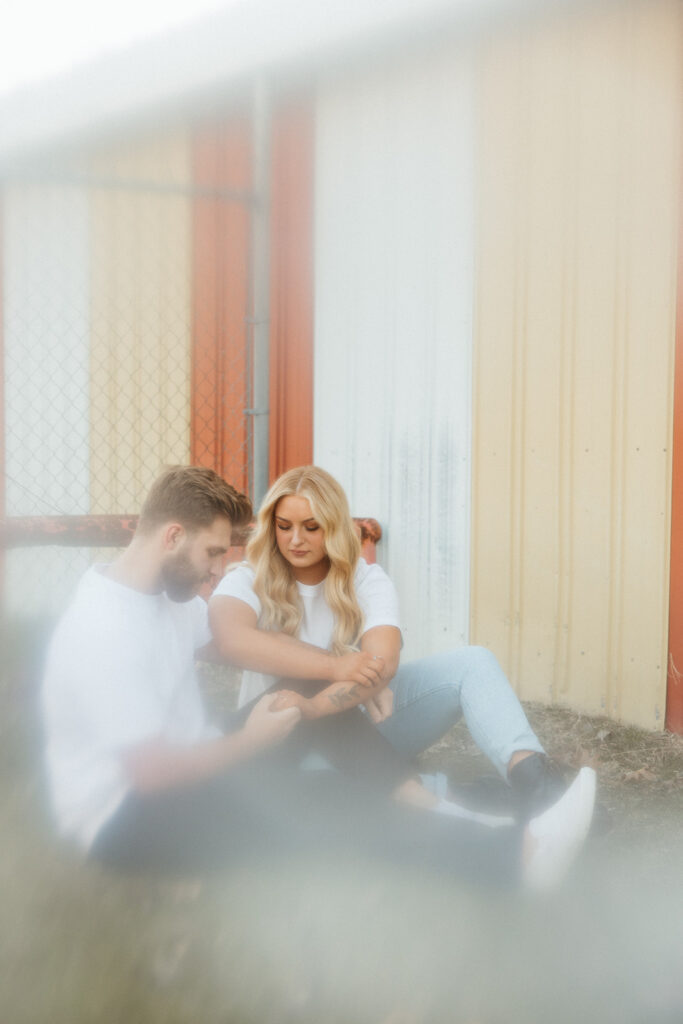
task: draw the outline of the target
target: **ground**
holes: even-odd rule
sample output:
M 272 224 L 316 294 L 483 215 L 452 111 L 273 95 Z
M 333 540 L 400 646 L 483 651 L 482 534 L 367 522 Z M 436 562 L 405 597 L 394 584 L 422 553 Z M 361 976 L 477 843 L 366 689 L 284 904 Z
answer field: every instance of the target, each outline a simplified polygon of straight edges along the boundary
M 492 893 L 372 864 L 271 863 L 207 878 L 160 882 L 141 877 L 122 877 L 86 863 L 52 836 L 43 787 L 36 708 L 38 654 L 26 659 L 27 635 L 11 634 L 3 645 L 7 653 L 0 680 L 0 798 L 4 825 L 0 876 L 3 904 L 0 937 L 0 1022 L 6 1024 L 331 1024 L 590 1024 L 679 1024 L 683 1017 L 683 885 L 683 737 L 652 733 L 559 709 L 527 705 L 528 714 L 551 754 L 571 766 L 592 762 L 598 772 L 601 800 L 610 814 L 610 830 L 591 840 L 570 879 L 556 892 L 538 899 L 519 893 Z M 441 769 L 457 780 L 472 779 L 490 770 L 460 725 L 421 758 L 425 770 Z M 233 679 L 212 672 L 204 674 L 209 701 L 218 707 L 232 700 Z

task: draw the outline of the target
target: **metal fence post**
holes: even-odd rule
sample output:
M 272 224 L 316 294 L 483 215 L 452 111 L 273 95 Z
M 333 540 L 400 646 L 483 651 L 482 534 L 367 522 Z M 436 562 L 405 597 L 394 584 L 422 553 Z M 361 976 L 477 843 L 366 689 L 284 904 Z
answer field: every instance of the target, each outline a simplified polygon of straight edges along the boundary
M 247 410 L 250 425 L 249 478 L 249 491 L 255 506 L 259 504 L 268 489 L 269 477 L 269 391 L 270 369 L 269 365 L 270 217 L 270 149 L 271 119 L 269 85 L 263 76 L 255 83 L 252 100 L 253 176 L 253 192 L 257 198 L 251 217 L 249 320 L 251 327 L 251 408 Z

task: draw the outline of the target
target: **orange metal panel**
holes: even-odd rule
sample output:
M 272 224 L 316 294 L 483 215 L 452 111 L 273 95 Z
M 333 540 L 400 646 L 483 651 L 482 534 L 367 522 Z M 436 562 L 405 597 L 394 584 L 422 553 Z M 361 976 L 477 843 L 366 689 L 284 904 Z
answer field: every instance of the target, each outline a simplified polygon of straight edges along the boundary
M 249 206 L 235 197 L 209 195 L 195 198 L 193 225 L 192 389 L 191 410 L 191 459 L 193 463 L 213 468 L 240 490 L 247 491 L 248 436 L 244 410 L 248 407 L 247 322 L 249 243 Z M 193 143 L 193 171 L 195 185 L 215 190 L 248 191 L 251 183 L 251 136 L 249 118 L 239 113 L 223 123 L 197 130 Z
M 271 481 L 290 467 L 311 463 L 313 448 L 313 114 L 310 100 L 289 103 L 274 112 L 272 146 L 270 333 L 270 426 L 269 469 Z
M 665 727 L 673 732 L 683 733 L 683 177 L 682 173 L 679 206 L 679 230 L 677 294 L 676 342 L 674 385 L 674 406 L 673 429 L 670 581 L 669 632 L 667 695 Z

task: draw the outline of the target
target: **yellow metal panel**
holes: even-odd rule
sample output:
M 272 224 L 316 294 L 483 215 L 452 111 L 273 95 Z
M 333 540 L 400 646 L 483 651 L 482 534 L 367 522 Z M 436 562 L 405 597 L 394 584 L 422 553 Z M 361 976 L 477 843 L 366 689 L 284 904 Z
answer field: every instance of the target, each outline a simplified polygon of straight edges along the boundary
M 611 5 L 514 33 L 489 44 L 480 64 L 479 206 L 474 399 L 472 638 L 499 653 L 522 697 L 562 703 L 654 728 L 663 726 L 666 674 L 672 365 L 674 344 L 676 234 L 680 157 L 680 100 L 683 28 L 680 4 L 662 3 Z
M 164 464 L 189 461 L 191 313 L 191 226 L 189 198 L 172 187 L 190 182 L 190 148 L 186 136 L 174 136 L 104 152 L 93 161 L 92 174 L 102 185 L 93 189 L 91 202 L 92 248 L 91 441 L 91 491 L 93 512 L 137 512 L 150 483 Z

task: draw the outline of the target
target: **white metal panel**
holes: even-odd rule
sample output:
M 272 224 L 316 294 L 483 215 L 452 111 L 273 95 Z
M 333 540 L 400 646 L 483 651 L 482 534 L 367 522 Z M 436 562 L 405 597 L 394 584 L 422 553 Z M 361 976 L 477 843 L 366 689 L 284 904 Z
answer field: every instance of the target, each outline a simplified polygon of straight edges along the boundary
M 3 305 L 6 477 L 6 511 L 8 515 L 73 514 L 89 511 L 88 411 L 89 407 L 88 312 L 88 215 L 86 198 L 75 189 L 39 186 L 18 186 L 5 189 L 3 208 Z M 9 610 L 39 612 L 56 608 L 87 562 L 87 552 L 42 550 L 8 552 L 5 589 Z
M 469 611 L 469 582 L 473 206 L 472 157 L 472 72 L 468 61 L 457 52 L 396 64 L 321 88 L 317 109 L 315 251 L 316 264 L 314 460 L 338 477 L 348 492 L 354 515 L 374 515 L 384 528 L 378 556 L 400 589 L 408 657 L 467 642 Z

